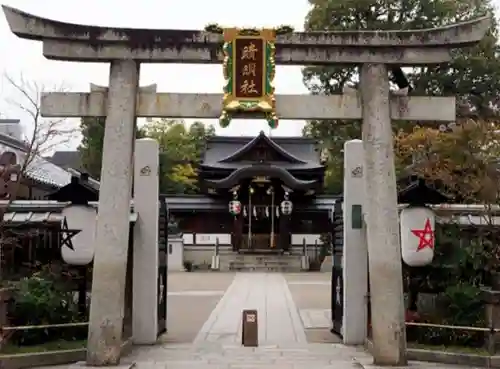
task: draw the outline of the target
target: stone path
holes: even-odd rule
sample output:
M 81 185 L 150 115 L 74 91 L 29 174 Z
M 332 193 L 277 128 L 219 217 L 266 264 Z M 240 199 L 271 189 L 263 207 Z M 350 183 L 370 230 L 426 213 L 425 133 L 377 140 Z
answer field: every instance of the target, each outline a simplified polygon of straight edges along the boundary
M 132 354 L 123 359 L 123 369 L 128 369 L 133 362 L 136 369 L 304 369 L 382 369 L 372 364 L 372 357 L 361 347 L 348 347 L 341 344 L 307 343 L 303 328 L 327 326 L 328 312 L 324 305 L 330 300 L 324 298 L 326 281 L 313 279 L 305 280 L 297 276 L 285 275 L 289 280 L 290 288 L 295 290 L 294 302 L 284 276 L 277 273 L 243 273 L 237 275 L 200 330 L 193 343 L 185 344 L 165 344 L 146 347 L 135 348 Z M 253 348 L 240 346 L 242 309 L 257 309 L 259 314 L 259 347 Z M 217 288 L 195 289 L 195 282 L 191 289 L 173 292 L 171 297 L 197 299 L 190 304 L 204 305 L 200 299 L 217 296 L 221 291 Z M 413 369 L 458 369 L 461 367 L 429 363 L 412 362 L 409 367 Z M 173 320 L 195 318 L 178 312 Z
M 361 347 L 349 347 L 336 343 L 307 343 L 304 330 L 310 331 L 327 325 L 328 313 L 324 306 L 329 300 L 324 298 L 326 281 L 317 278 L 327 278 L 319 275 L 292 276 L 275 273 L 252 273 L 230 274 L 189 274 L 169 276 L 169 332 L 161 343 L 151 346 L 135 347 L 132 353 L 123 358 L 120 366 L 114 369 L 222 369 L 383 369 L 372 364 L 372 357 Z M 257 309 L 259 314 L 259 348 L 241 347 L 241 314 L 243 309 Z M 409 367 L 413 369 L 461 369 L 453 365 L 413 362 Z M 44 368 L 49 369 L 82 369 L 82 363 Z M 297 296 L 292 299 L 290 288 Z
M 177 345 L 172 345 L 145 347 L 135 351 L 132 355 L 122 361 L 130 363 L 135 362 L 135 369 L 269 369 L 363 369 L 362 362 L 370 363 L 372 357 L 361 348 L 347 347 L 340 344 L 333 345 L 319 344 L 289 344 L 285 346 L 277 345 L 262 345 L 256 348 L 241 347 L 237 344 L 203 343 L 205 344 Z
M 200 331 L 195 340 L 195 344 L 206 342 L 237 343 L 241 342 L 241 321 L 242 311 L 246 309 L 254 309 L 258 310 L 259 336 L 259 344 L 278 344 L 299 343 L 303 344 L 307 342 L 300 316 L 293 301 L 286 281 L 282 275 L 277 273 L 242 273 L 236 275 L 232 283 Z

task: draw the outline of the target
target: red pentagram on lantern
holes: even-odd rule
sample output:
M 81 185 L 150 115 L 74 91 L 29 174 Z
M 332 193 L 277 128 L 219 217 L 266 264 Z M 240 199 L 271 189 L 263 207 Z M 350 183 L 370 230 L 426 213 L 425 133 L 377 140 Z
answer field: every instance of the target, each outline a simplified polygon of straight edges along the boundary
M 428 217 L 425 223 L 424 228 L 425 229 L 415 230 L 411 230 L 412 233 L 419 238 L 419 244 L 417 248 L 417 252 L 427 247 L 431 248 L 432 250 L 434 247 L 434 233 L 429 219 Z

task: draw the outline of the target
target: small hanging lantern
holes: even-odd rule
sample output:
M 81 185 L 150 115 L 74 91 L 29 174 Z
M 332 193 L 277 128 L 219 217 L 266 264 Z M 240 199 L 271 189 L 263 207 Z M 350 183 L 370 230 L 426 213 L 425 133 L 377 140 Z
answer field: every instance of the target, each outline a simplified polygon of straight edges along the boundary
M 409 267 L 420 267 L 432 263 L 434 254 L 435 240 L 435 216 L 433 211 L 426 207 L 410 207 L 402 210 L 400 214 L 401 245 L 402 249 L 402 259 Z
M 286 215 L 290 215 L 291 214 L 293 209 L 293 205 L 291 201 L 289 200 L 285 200 L 283 201 L 282 201 L 280 206 L 282 214 Z
M 95 236 L 97 217 L 96 209 L 87 206 L 71 205 L 62 210 L 61 214 L 63 215 L 65 220 L 61 225 L 61 233 L 64 243 L 61 247 L 61 254 L 64 261 L 71 265 L 87 265 L 91 263 L 94 257 L 95 247 Z
M 233 215 L 235 216 L 240 214 L 241 212 L 241 202 L 237 200 L 234 200 L 229 202 L 229 212 Z

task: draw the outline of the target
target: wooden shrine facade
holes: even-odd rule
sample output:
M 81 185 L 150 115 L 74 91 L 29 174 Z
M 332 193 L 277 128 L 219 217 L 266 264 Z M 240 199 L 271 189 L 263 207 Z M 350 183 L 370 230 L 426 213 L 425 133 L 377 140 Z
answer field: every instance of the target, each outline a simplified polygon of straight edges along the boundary
M 228 137 L 216 136 L 208 141 L 199 170 L 199 183 L 202 195 L 170 197 L 167 201 L 171 213 L 178 222 L 180 228 L 184 233 L 195 234 L 228 234 L 233 251 L 244 252 L 288 252 L 292 243 L 292 234 L 318 235 L 329 232 L 333 206 L 328 206 L 332 201 L 321 196 L 325 169 L 321 159 L 321 153 L 316 141 L 308 138 L 268 137 L 262 132 L 256 137 Z M 236 213 L 231 213 L 229 204 L 235 201 L 240 205 Z M 284 201 L 292 204 L 291 210 L 283 207 Z

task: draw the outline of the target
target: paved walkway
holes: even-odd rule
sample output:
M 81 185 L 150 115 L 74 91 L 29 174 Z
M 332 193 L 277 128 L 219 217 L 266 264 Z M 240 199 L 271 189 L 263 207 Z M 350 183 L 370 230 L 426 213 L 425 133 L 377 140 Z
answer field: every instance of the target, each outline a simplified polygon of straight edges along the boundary
M 363 369 L 363 365 L 371 363 L 371 356 L 361 348 L 347 347 L 340 344 L 329 345 L 325 344 L 289 344 L 285 346 L 275 345 L 262 345 L 256 348 L 244 347 L 238 344 L 205 343 L 199 344 L 170 345 L 146 347 L 137 350 L 130 356 L 123 360 L 123 364 L 135 362 L 135 369 L 280 369 Z
M 281 274 L 275 273 L 242 273 L 236 275 L 232 283 L 206 322 L 201 329 L 194 342 L 196 345 L 205 342 L 236 343 L 241 342 L 241 331 L 242 311 L 246 309 L 254 309 L 258 310 L 259 336 L 259 343 L 264 345 L 275 344 L 283 345 L 297 343 L 303 344 L 307 343 L 302 322 L 292 298 L 287 282 Z
M 324 291 L 318 287 L 323 284 L 317 277 L 283 275 L 278 273 L 239 273 L 234 276 L 230 274 L 199 274 L 192 273 L 175 276 L 177 282 L 169 292 L 169 315 L 173 306 L 178 308 L 169 319 L 169 333 L 167 337 L 172 335 L 171 327 L 176 323 L 179 331 L 191 320 L 200 320 L 198 327 L 206 320 L 192 343 L 164 343 L 151 346 L 135 347 L 132 353 L 122 359 L 122 364 L 116 369 L 129 369 L 133 364 L 136 369 L 381 369 L 372 364 L 372 357 L 361 347 L 348 347 L 341 344 L 307 343 L 304 331 L 304 323 L 308 327 L 324 326 L 327 317 L 324 307 L 324 301 L 314 300 L 314 295 L 324 295 Z M 259 316 L 259 348 L 241 347 L 241 315 L 243 309 L 257 309 Z M 412 362 L 410 368 L 415 369 L 457 369 L 450 365 Z M 80 369 L 85 366 L 74 365 L 54 367 L 50 369 Z M 226 290 L 223 296 L 215 306 L 212 299 L 217 298 Z M 199 307 L 209 308 L 206 313 L 198 311 Z M 294 303 L 290 290 L 296 294 Z M 285 277 L 291 282 L 289 290 Z M 303 323 L 297 311 L 301 312 Z M 313 291 L 315 285 L 318 291 Z

